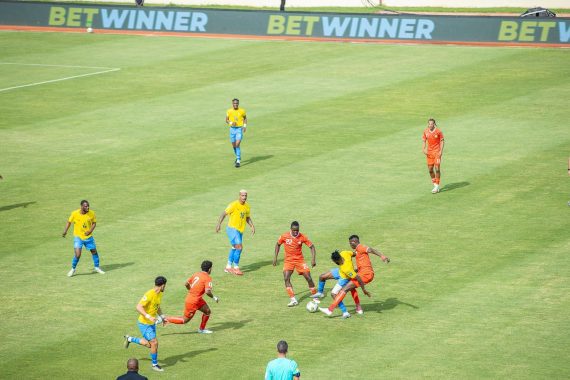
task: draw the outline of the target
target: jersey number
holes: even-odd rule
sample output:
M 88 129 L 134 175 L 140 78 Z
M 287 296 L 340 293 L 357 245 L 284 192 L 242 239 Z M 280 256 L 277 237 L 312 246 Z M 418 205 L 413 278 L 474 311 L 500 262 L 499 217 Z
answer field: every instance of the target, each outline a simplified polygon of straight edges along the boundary
M 198 283 L 200 279 L 199 277 L 195 277 L 190 286 L 191 288 Z

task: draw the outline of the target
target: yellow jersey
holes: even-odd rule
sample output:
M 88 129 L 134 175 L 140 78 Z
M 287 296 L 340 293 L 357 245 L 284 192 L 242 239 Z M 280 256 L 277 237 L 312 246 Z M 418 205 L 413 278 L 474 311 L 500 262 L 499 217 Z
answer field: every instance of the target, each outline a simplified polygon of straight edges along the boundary
M 229 216 L 228 227 L 233 228 L 243 233 L 245 229 L 246 224 L 246 220 L 250 217 L 250 206 L 246 201 L 243 205 L 237 200 L 228 205 L 224 212 Z
M 159 309 L 163 293 L 161 291 L 157 294 L 153 288 L 145 293 L 139 302 L 143 307 L 146 313 L 155 318 L 158 314 L 158 309 Z M 138 320 L 141 323 L 149 325 L 153 325 L 153 322 L 142 315 L 139 315 Z
M 85 233 L 91 230 L 92 225 L 96 222 L 96 216 L 94 211 L 90 210 L 84 214 L 81 213 L 81 209 L 77 209 L 71 213 L 68 222 L 73 223 L 74 225 L 74 236 L 81 238 L 83 240 L 85 240 L 92 236 L 92 234 L 86 235 Z
M 355 278 L 357 274 L 354 268 L 354 266 L 352 260 L 352 252 L 350 251 L 343 251 L 339 253 L 344 260 L 344 263 L 341 265 L 339 265 L 339 271 L 340 277 L 344 279 L 348 279 Z
M 227 113 L 227 117 L 229 121 L 234 123 L 230 126 L 237 127 L 243 127 L 244 124 L 244 120 L 246 119 L 246 111 L 243 109 L 238 107 L 238 109 L 237 110 L 233 108 L 228 109 Z

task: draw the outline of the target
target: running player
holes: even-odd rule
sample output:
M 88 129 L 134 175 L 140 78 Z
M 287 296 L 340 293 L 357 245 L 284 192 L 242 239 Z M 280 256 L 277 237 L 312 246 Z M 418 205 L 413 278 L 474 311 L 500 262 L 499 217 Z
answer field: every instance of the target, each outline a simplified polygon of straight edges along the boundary
M 69 228 L 72 223 L 74 224 L 74 256 L 72 260 L 72 267 L 66 276 L 70 277 L 74 275 L 76 271 L 76 267 L 80 259 L 83 245 L 84 246 L 91 251 L 94 267 L 94 271 L 101 274 L 105 274 L 105 272 L 99 268 L 99 256 L 96 247 L 95 241 L 92 235 L 96 225 L 96 216 L 94 211 L 89 209 L 89 202 L 83 199 L 80 203 L 80 208 L 72 212 L 67 222 L 61 237 L 65 238 Z
M 286 290 L 291 300 L 287 306 L 291 307 L 298 305 L 292 285 L 291 280 L 291 276 L 294 270 L 305 278 L 308 284 L 311 294 L 316 294 L 315 285 L 310 274 L 310 269 L 304 260 L 302 249 L 303 244 L 309 247 L 312 255 L 311 267 L 316 267 L 316 249 L 312 242 L 303 234 L 299 232 L 299 222 L 293 221 L 290 227 L 290 231 L 282 234 L 279 238 L 275 246 L 275 253 L 272 266 L 276 266 L 281 244 L 285 244 L 285 255 L 283 271 L 284 279 Z
M 365 288 L 365 284 L 355 270 L 352 261 L 352 257 L 353 253 L 350 251 L 335 251 L 331 254 L 331 258 L 338 266 L 340 278 L 331 291 L 331 295 L 335 301 L 327 308 L 319 307 L 319 310 L 327 315 L 332 315 L 333 310 L 338 306 L 340 307 L 343 313 L 342 318 L 349 318 L 350 314 L 347 312 L 342 300 L 347 292 L 342 292 L 343 288 L 348 284 L 351 283 L 351 279 L 355 279 L 362 289 L 363 293 L 370 297 L 372 296 Z
M 142 338 L 125 335 L 124 347 L 128 348 L 130 343 L 138 344 L 150 348 L 150 355 L 152 363 L 152 369 L 160 372 L 164 371 L 158 363 L 158 341 L 156 335 L 156 324 L 164 322 L 160 305 L 163 293 L 167 282 L 166 278 L 162 276 L 158 276 L 155 280 L 155 286 L 144 294 L 136 307 L 137 312 L 140 314 L 138 318 L 138 325 L 142 335 Z
M 207 322 L 211 314 L 211 310 L 202 297 L 205 293 L 216 302 L 219 302 L 219 298 L 212 293 L 212 280 L 210 276 L 212 267 L 212 262 L 207 260 L 202 262 L 201 267 L 201 272 L 194 273 L 186 282 L 185 287 L 189 290 L 185 302 L 185 307 L 183 317 L 164 317 L 164 320 L 169 323 L 180 324 L 185 324 L 190 321 L 198 310 L 203 313 L 201 323 L 198 332 L 205 334 L 212 334 L 211 330 L 206 329 Z
M 228 225 L 226 229 L 227 235 L 232 246 L 229 252 L 228 262 L 224 272 L 239 275 L 243 275 L 239 268 L 239 263 L 243 246 L 242 247 L 243 233 L 246 223 L 251 227 L 252 233 L 252 237 L 255 233 L 255 228 L 252 220 L 250 216 L 250 207 L 247 201 L 247 190 L 240 190 L 238 200 L 230 203 L 220 216 L 216 228 L 216 233 L 220 232 L 221 224 L 225 217 L 229 215 Z
M 236 97 L 232 101 L 232 108 L 228 109 L 226 115 L 226 122 L 230 128 L 230 140 L 232 144 L 236 158 L 234 163 L 236 168 L 240 168 L 241 158 L 241 150 L 240 145 L 243 138 L 243 134 L 245 134 L 247 126 L 247 120 L 246 111 L 239 107 L 239 101 Z
M 428 127 L 424 130 L 422 138 L 423 142 L 423 152 L 426 156 L 427 160 L 428 169 L 433 185 L 432 193 L 435 194 L 440 191 L 440 182 L 441 170 L 440 168 L 444 145 L 444 136 L 440 129 L 437 128 L 436 122 L 432 117 L 428 121 Z

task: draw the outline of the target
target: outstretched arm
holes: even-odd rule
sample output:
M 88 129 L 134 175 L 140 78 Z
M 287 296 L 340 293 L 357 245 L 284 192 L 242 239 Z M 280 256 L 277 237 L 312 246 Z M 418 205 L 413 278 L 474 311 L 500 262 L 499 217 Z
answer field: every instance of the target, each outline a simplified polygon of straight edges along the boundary
M 370 247 L 368 249 L 368 253 L 371 253 L 376 255 L 380 257 L 380 259 L 386 263 L 389 263 L 390 261 L 390 259 L 386 256 L 384 255 L 379 251 L 374 248 Z

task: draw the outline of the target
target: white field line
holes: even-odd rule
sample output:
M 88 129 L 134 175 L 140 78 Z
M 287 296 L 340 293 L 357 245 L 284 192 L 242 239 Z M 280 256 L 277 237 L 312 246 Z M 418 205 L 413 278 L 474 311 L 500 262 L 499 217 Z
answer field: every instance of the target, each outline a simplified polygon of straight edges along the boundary
M 61 65 L 34 64 L 15 63 L 0 62 L 0 64 L 7 65 L 35 66 L 52 67 L 76 68 L 95 69 L 99 69 L 101 70 L 91 73 L 83 74 L 60 78 L 51 80 L 38 82 L 22 85 L 5 88 L 1 88 L 0 92 L 3 92 L 16 89 L 34 86 L 62 81 L 84 77 L 103 74 L 106 73 L 118 71 L 120 70 L 120 68 L 98 67 L 83 66 Z

